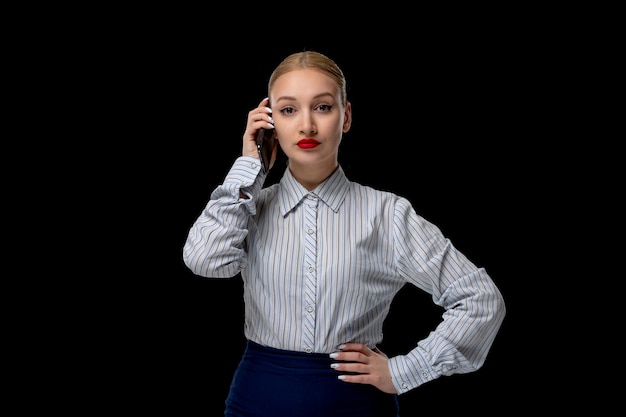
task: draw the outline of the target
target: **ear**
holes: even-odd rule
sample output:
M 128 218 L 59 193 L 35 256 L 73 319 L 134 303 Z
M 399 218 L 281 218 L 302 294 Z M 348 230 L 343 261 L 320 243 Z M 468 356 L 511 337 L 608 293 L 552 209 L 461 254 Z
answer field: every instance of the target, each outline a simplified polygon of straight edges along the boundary
M 351 103 L 347 101 L 346 107 L 344 113 L 344 117 L 343 127 L 342 129 L 344 134 L 350 130 L 352 119 Z

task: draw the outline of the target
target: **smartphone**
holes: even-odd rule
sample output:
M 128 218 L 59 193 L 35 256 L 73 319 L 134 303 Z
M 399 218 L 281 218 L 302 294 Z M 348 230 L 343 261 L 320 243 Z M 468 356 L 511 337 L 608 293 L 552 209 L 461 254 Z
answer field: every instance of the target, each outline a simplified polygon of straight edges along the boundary
M 274 146 L 274 142 L 273 129 L 269 129 L 261 128 L 257 134 L 256 141 L 257 148 L 263 171 L 266 173 L 269 172 L 272 153 Z

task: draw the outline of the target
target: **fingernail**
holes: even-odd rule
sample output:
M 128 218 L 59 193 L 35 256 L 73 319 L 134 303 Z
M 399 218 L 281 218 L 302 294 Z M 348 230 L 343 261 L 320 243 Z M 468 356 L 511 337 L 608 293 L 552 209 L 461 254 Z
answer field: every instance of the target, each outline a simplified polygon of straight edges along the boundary
M 332 353 L 328 356 L 330 356 L 330 358 L 336 358 L 340 355 L 337 353 Z
M 343 349 L 347 346 L 344 344 L 340 344 L 338 347 L 338 349 L 342 350 Z
M 332 365 L 331 363 L 331 368 L 332 368 L 334 369 L 339 367 L 339 364 L 335 363 L 333 363 Z
M 343 380 L 347 377 L 344 375 L 339 375 L 338 378 L 339 380 Z

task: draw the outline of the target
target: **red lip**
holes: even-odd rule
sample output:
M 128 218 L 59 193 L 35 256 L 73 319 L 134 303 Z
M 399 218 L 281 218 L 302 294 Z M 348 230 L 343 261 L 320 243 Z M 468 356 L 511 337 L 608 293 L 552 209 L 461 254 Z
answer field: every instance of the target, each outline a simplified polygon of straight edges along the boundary
M 315 147 L 319 145 L 321 143 L 313 139 L 304 138 L 306 139 L 301 139 L 297 144 L 297 146 L 303 149 L 310 149 Z

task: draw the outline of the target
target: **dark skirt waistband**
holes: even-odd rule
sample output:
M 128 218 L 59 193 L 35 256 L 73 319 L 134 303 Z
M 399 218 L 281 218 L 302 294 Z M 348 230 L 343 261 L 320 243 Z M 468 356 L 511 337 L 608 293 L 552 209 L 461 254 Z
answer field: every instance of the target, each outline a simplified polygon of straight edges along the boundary
M 384 393 L 372 385 L 347 383 L 338 379 L 340 373 L 329 367 L 334 361 L 328 354 L 318 353 L 309 353 L 277 349 L 261 345 L 252 341 L 248 341 L 242 358 L 235 373 L 226 403 L 226 417 L 292 417 L 296 415 L 304 417 L 349 417 L 353 416 L 366 417 L 396 417 L 398 412 L 397 396 Z

